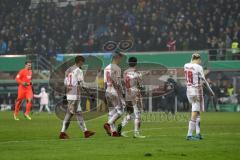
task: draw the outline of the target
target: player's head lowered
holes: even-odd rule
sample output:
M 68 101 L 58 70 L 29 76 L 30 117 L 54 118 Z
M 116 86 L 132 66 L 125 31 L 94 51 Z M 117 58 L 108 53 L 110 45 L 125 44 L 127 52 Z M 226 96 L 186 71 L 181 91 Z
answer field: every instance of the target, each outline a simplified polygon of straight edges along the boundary
M 129 67 L 135 67 L 137 64 L 137 58 L 135 57 L 130 57 L 128 60 Z
M 31 70 L 32 66 L 32 62 L 29 60 L 28 59 L 25 63 L 25 68 L 29 70 Z
M 112 63 L 119 65 L 120 64 L 122 59 L 124 55 L 123 53 L 119 51 L 115 51 L 112 55 Z
M 85 58 L 82 56 L 76 56 L 75 59 L 75 65 L 79 67 L 81 67 L 85 61 Z
M 197 52 L 196 52 L 192 54 L 191 62 L 194 63 L 201 64 L 201 57 L 199 53 Z

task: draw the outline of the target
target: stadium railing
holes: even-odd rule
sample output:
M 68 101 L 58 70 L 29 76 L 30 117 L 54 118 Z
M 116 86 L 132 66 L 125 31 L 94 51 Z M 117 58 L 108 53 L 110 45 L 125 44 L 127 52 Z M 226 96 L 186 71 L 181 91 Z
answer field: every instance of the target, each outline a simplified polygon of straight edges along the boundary
M 48 86 L 48 82 L 51 71 L 55 69 L 62 64 L 67 61 L 71 60 L 76 54 L 65 54 L 57 55 L 57 57 L 50 60 L 50 59 L 41 55 L 35 54 L 30 54 L 26 55 L 10 55 L 0 56 L 0 72 L 10 74 L 3 79 L 1 76 L 0 85 L 0 93 L 7 94 L 12 93 L 12 94 L 16 93 L 16 84 L 14 80 L 14 74 L 20 69 L 21 69 L 26 59 L 31 59 L 34 63 L 33 67 L 38 78 L 33 80 L 37 87 L 34 89 L 38 90 L 40 85 L 44 85 Z M 193 51 L 183 51 L 179 52 L 146 52 L 128 53 L 127 56 L 131 56 L 133 55 L 137 57 L 140 61 L 160 63 L 166 65 L 169 70 L 175 70 L 176 75 L 175 80 L 183 80 L 183 76 L 182 67 L 184 63 L 188 61 Z M 199 51 L 203 56 L 205 68 L 209 68 L 212 71 L 240 71 L 240 65 L 239 61 L 231 60 L 231 58 L 226 58 L 223 60 L 213 61 L 209 60 L 209 56 L 208 51 Z M 109 63 L 111 58 L 109 53 L 84 53 L 81 55 L 91 55 L 91 56 L 95 55 L 103 61 L 103 66 Z M 147 111 L 161 111 L 156 109 L 148 99 L 146 103 L 147 107 L 148 105 Z M 175 113 L 177 110 L 179 105 L 175 103 L 174 105 Z M 174 101 L 178 102 L 175 96 Z M 235 107 L 234 112 L 238 109 Z M 170 77 L 167 74 L 166 77 Z

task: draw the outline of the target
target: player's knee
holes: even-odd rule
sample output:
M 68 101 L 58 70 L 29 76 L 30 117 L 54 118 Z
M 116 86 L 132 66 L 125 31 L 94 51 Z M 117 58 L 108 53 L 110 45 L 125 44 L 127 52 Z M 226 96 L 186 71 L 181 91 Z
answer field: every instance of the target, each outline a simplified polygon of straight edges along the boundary
M 110 107 L 109 110 L 109 116 L 113 116 L 114 115 L 116 111 L 114 107 Z
M 141 117 L 139 116 L 135 116 L 135 121 L 140 122 L 141 122 Z
M 140 117 L 141 113 L 137 106 L 134 106 L 134 113 L 135 117 Z
M 141 119 L 141 118 L 140 114 L 135 114 L 135 119 Z
M 129 114 L 126 116 L 127 120 L 131 120 L 131 115 Z
M 121 116 L 123 113 L 122 109 L 117 109 L 117 113 Z
M 77 111 L 76 114 L 76 116 L 83 116 L 83 115 L 81 111 Z
M 32 99 L 27 99 L 27 103 L 32 103 Z
M 141 117 L 141 113 L 138 111 L 136 111 L 134 112 L 135 118 L 139 118 L 138 119 Z

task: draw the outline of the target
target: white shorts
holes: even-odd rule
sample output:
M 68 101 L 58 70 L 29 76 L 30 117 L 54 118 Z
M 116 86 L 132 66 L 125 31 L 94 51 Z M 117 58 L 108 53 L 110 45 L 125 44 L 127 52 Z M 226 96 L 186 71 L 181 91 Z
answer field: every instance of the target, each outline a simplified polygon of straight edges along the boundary
M 131 89 L 128 89 L 126 92 L 126 98 L 125 96 L 126 101 L 131 101 L 133 104 L 134 106 L 137 102 L 138 101 L 140 100 L 140 95 L 141 97 L 140 93 L 141 94 L 139 90 L 135 88 Z
M 110 92 L 106 91 L 106 94 L 105 94 L 108 106 L 109 107 L 115 107 L 117 106 L 122 108 L 125 107 L 125 101 L 121 95 L 117 95 L 119 94 L 115 91 L 114 93 L 114 91 Z
M 137 102 L 134 106 L 132 101 L 126 101 L 126 112 L 131 115 L 134 114 L 135 118 L 140 119 L 141 115 L 141 113 L 142 107 L 140 103 L 142 102 L 138 101 Z
M 202 111 L 203 113 L 204 109 L 204 103 L 203 92 L 202 88 L 187 88 L 187 97 L 190 104 L 191 102 L 192 108 L 192 112 L 198 112 Z

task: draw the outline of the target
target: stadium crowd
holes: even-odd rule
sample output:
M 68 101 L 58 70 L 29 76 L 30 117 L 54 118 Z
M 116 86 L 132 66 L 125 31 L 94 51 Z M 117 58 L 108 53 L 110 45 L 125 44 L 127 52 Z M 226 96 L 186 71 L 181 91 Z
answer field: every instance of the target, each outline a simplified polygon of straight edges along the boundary
M 30 3 L 18 3 L 13 7 L 10 1 L 2 0 L 0 4 L 0 54 L 36 53 L 46 55 L 54 55 L 58 53 L 87 52 L 100 52 L 104 43 L 110 40 L 118 41 L 124 39 L 130 39 L 134 40 L 135 44 L 131 51 L 167 51 L 184 50 L 209 49 L 212 55 L 218 54 L 219 49 L 231 48 L 231 43 L 240 41 L 240 6 L 237 0 L 155 0 L 123 0 L 119 1 L 113 0 L 98 0 L 94 2 L 87 2 L 86 5 L 80 5 L 72 6 L 70 2 L 66 7 L 57 7 L 57 4 L 53 3 L 40 2 L 35 9 L 29 9 Z

